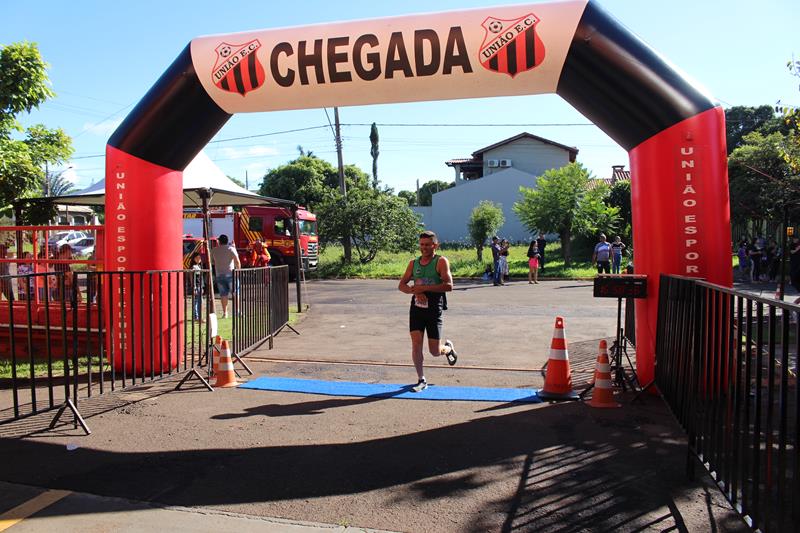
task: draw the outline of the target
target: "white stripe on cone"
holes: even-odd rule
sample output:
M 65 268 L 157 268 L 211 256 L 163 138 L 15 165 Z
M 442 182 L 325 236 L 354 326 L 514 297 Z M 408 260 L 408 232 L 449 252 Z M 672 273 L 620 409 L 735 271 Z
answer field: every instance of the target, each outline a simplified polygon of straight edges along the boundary
M 568 354 L 567 350 L 555 349 L 551 348 L 550 352 L 549 359 L 556 360 L 568 360 Z
M 612 381 L 609 379 L 596 379 L 595 382 L 595 387 L 605 389 L 611 389 L 612 387 Z

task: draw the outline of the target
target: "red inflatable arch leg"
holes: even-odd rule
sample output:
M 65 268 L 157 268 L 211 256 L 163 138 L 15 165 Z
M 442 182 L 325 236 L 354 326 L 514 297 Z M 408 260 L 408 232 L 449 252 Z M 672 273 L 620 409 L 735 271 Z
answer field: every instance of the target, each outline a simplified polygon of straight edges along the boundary
M 182 230 L 182 173 L 140 159 L 108 145 L 106 153 L 108 169 L 106 184 L 106 249 L 109 253 L 106 270 L 114 272 L 128 272 L 125 277 L 114 277 L 105 287 L 105 303 L 111 311 L 112 322 L 109 326 L 111 346 L 107 347 L 116 369 L 148 374 L 166 372 L 177 366 L 182 342 L 183 307 L 176 296 L 182 291 L 182 277 L 179 273 L 145 274 L 146 270 L 172 270 L 182 263 L 180 246 Z
M 630 151 L 635 263 L 635 273 L 648 275 L 648 299 L 636 302 L 637 367 L 640 381 L 647 384 L 654 378 L 654 358 L 659 279 L 661 273 L 703 278 L 711 282 L 727 286 L 732 286 L 732 268 L 730 259 L 724 261 L 719 258 L 730 258 L 731 248 L 730 219 L 728 196 L 724 113 L 716 107 L 672 126 L 642 143 Z

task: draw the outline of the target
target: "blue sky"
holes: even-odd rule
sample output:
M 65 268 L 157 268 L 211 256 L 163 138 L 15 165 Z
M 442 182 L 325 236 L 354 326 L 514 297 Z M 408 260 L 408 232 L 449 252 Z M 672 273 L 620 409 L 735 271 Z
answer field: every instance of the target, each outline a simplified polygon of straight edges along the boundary
M 110 134 L 192 38 L 203 35 L 499 5 L 514 2 L 465 0 L 384 2 L 320 1 L 230 3 L 204 0 L 70 1 L 43 0 L 38 2 L 0 0 L 0 45 L 23 40 L 36 42 L 50 67 L 49 75 L 57 97 L 21 119 L 24 125 L 38 123 L 62 128 L 74 138 L 75 153 L 68 174 L 80 189 L 104 177 L 104 147 Z M 607 176 L 613 164 L 628 164 L 627 153 L 555 94 L 532 96 L 381 105 L 340 108 L 345 161 L 371 172 L 369 124 L 378 122 L 380 135 L 379 179 L 396 190 L 414 190 L 416 180 L 453 180 L 453 172 L 443 161 L 457 157 L 468 157 L 473 151 L 524 131 L 579 148 L 578 160 L 599 176 Z M 790 76 L 785 66 L 787 60 L 800 54 L 796 31 L 800 24 L 800 10 L 795 0 L 766 0 L 761 2 L 676 0 L 669 2 L 605 0 L 599 4 L 679 68 L 705 86 L 724 106 L 773 104 L 777 101 L 800 105 L 799 80 Z M 265 172 L 296 157 L 298 144 L 335 164 L 336 158 L 333 135 L 324 109 L 235 115 L 205 149 L 209 156 L 228 174 L 256 186 Z M 316 126 L 320 128 L 294 133 L 279 132 Z M 333 109 L 326 110 L 333 122 Z

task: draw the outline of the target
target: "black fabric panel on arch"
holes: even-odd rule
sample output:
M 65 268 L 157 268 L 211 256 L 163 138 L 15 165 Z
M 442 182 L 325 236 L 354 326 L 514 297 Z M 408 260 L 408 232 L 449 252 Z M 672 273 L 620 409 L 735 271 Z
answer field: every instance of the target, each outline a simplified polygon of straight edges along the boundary
M 556 92 L 624 148 L 629 150 L 672 125 L 714 107 L 715 103 L 672 68 L 652 49 L 591 0 L 587 5 L 574 36 L 562 71 Z
M 210 98 L 200 82 L 191 60 L 190 45 L 186 47 L 125 119 L 110 138 L 108 144 L 127 153 L 147 161 L 170 169 L 182 171 L 232 116 L 224 111 Z

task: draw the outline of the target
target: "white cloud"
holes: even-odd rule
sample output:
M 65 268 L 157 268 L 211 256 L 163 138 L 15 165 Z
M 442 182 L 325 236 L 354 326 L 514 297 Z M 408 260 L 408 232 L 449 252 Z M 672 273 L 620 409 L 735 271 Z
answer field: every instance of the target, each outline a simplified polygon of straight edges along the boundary
M 220 149 L 218 159 L 223 160 L 240 159 L 254 157 L 272 156 L 280 154 L 279 152 L 274 146 L 260 145 L 255 145 L 241 148 L 237 148 L 225 147 Z
M 104 137 L 110 136 L 117 128 L 123 120 L 123 118 L 119 118 L 115 119 L 107 120 L 97 123 L 85 123 L 82 131 L 87 131 L 92 134 Z
M 74 166 L 69 168 L 62 173 L 63 178 L 69 181 L 74 184 L 77 184 L 80 179 L 82 179 L 78 175 Z

